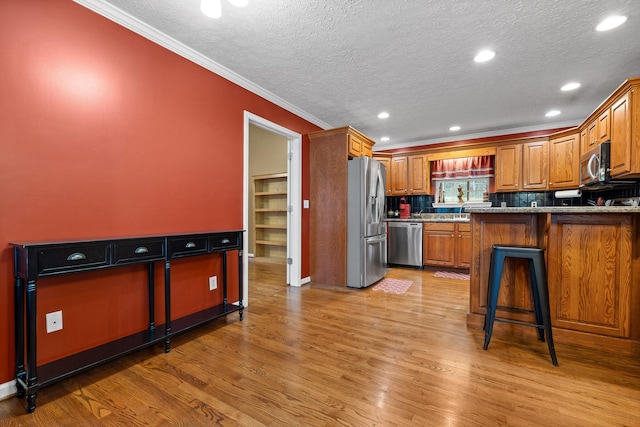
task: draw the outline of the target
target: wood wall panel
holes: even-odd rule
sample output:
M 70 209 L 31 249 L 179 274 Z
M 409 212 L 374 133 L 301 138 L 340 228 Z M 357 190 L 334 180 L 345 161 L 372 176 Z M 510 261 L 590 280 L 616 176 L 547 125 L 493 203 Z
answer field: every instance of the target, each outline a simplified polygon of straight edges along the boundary
M 538 231 L 540 219 L 538 215 L 522 214 L 504 214 L 496 215 L 472 214 L 472 271 L 478 272 L 471 275 L 470 312 L 484 315 L 486 308 L 486 302 L 489 271 L 489 262 L 493 245 L 513 245 L 542 247 L 542 240 Z M 498 303 L 499 305 L 512 306 L 524 309 L 532 309 L 530 286 L 522 286 L 529 283 L 528 263 L 524 260 L 506 259 L 504 266 Z M 523 320 L 531 320 L 531 315 L 520 313 L 499 313 L 499 317 L 507 317 Z
M 631 220 L 629 216 L 607 215 L 603 218 L 590 215 L 564 215 L 554 217 L 551 230 L 551 243 L 549 257 L 549 279 L 550 293 L 554 300 L 550 301 L 552 312 L 552 322 L 554 326 L 612 336 L 629 337 L 630 328 L 631 244 L 632 233 Z

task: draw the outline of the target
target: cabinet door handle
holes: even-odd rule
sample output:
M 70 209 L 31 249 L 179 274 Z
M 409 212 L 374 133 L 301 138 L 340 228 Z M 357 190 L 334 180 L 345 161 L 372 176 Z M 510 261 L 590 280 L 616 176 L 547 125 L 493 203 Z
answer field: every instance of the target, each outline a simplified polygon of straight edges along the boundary
M 82 253 L 78 252 L 75 252 L 68 256 L 67 259 L 69 261 L 75 261 L 82 260 L 86 259 L 86 255 Z
M 197 245 L 193 242 L 188 242 L 185 246 L 186 250 L 187 249 L 195 248 L 196 246 Z
M 220 242 L 223 244 L 229 244 L 230 242 L 231 241 L 227 238 L 225 238 Z
M 138 254 L 148 253 L 149 251 L 147 247 L 142 246 L 135 249 L 135 253 Z

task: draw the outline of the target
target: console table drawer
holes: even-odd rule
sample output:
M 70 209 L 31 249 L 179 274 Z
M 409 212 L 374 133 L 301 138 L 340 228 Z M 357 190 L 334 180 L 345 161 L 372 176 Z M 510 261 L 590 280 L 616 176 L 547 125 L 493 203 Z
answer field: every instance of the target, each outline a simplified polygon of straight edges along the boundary
M 169 238 L 168 242 L 169 250 L 169 258 L 174 258 L 178 257 L 189 256 L 207 253 L 207 236 L 199 236 L 197 237 L 181 237 Z
M 37 255 L 38 261 L 38 275 L 49 275 L 94 269 L 110 265 L 110 243 L 103 243 L 68 245 L 63 246 L 38 249 Z
M 146 260 L 150 261 L 155 260 L 162 260 L 165 256 L 165 243 L 164 239 L 140 239 L 142 240 L 117 242 L 114 245 L 114 263 L 116 264 L 137 263 Z
M 228 250 L 232 248 L 240 248 L 240 233 L 220 233 L 214 235 L 210 237 L 210 246 L 212 251 L 221 250 Z

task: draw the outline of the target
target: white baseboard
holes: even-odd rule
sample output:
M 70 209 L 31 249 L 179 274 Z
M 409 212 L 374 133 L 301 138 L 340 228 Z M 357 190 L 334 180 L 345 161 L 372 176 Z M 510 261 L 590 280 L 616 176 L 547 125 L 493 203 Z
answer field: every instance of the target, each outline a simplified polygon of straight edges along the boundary
M 0 400 L 2 400 L 12 396 L 16 394 L 16 391 L 15 380 L 2 384 L 0 384 Z
M 306 277 L 301 279 L 300 284 L 303 285 L 311 282 L 311 280 L 309 276 Z

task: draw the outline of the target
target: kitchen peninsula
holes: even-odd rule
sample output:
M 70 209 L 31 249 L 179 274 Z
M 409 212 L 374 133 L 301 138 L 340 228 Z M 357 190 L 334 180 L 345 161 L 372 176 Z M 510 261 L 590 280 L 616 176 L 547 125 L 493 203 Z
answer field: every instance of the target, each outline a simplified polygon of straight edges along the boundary
M 468 327 L 481 329 L 484 321 L 489 267 L 492 244 L 533 246 L 545 249 L 552 325 L 555 343 L 568 343 L 626 355 L 640 356 L 640 207 L 599 207 L 585 206 L 581 207 L 546 207 L 466 208 L 471 214 L 472 243 L 471 256 L 470 305 L 467 320 Z M 526 260 L 508 259 L 504 265 L 498 305 L 515 307 L 528 310 L 532 308 Z M 533 321 L 530 313 L 499 309 L 498 316 L 523 321 Z M 501 323 L 500 328 L 516 334 L 534 334 L 529 329 Z

